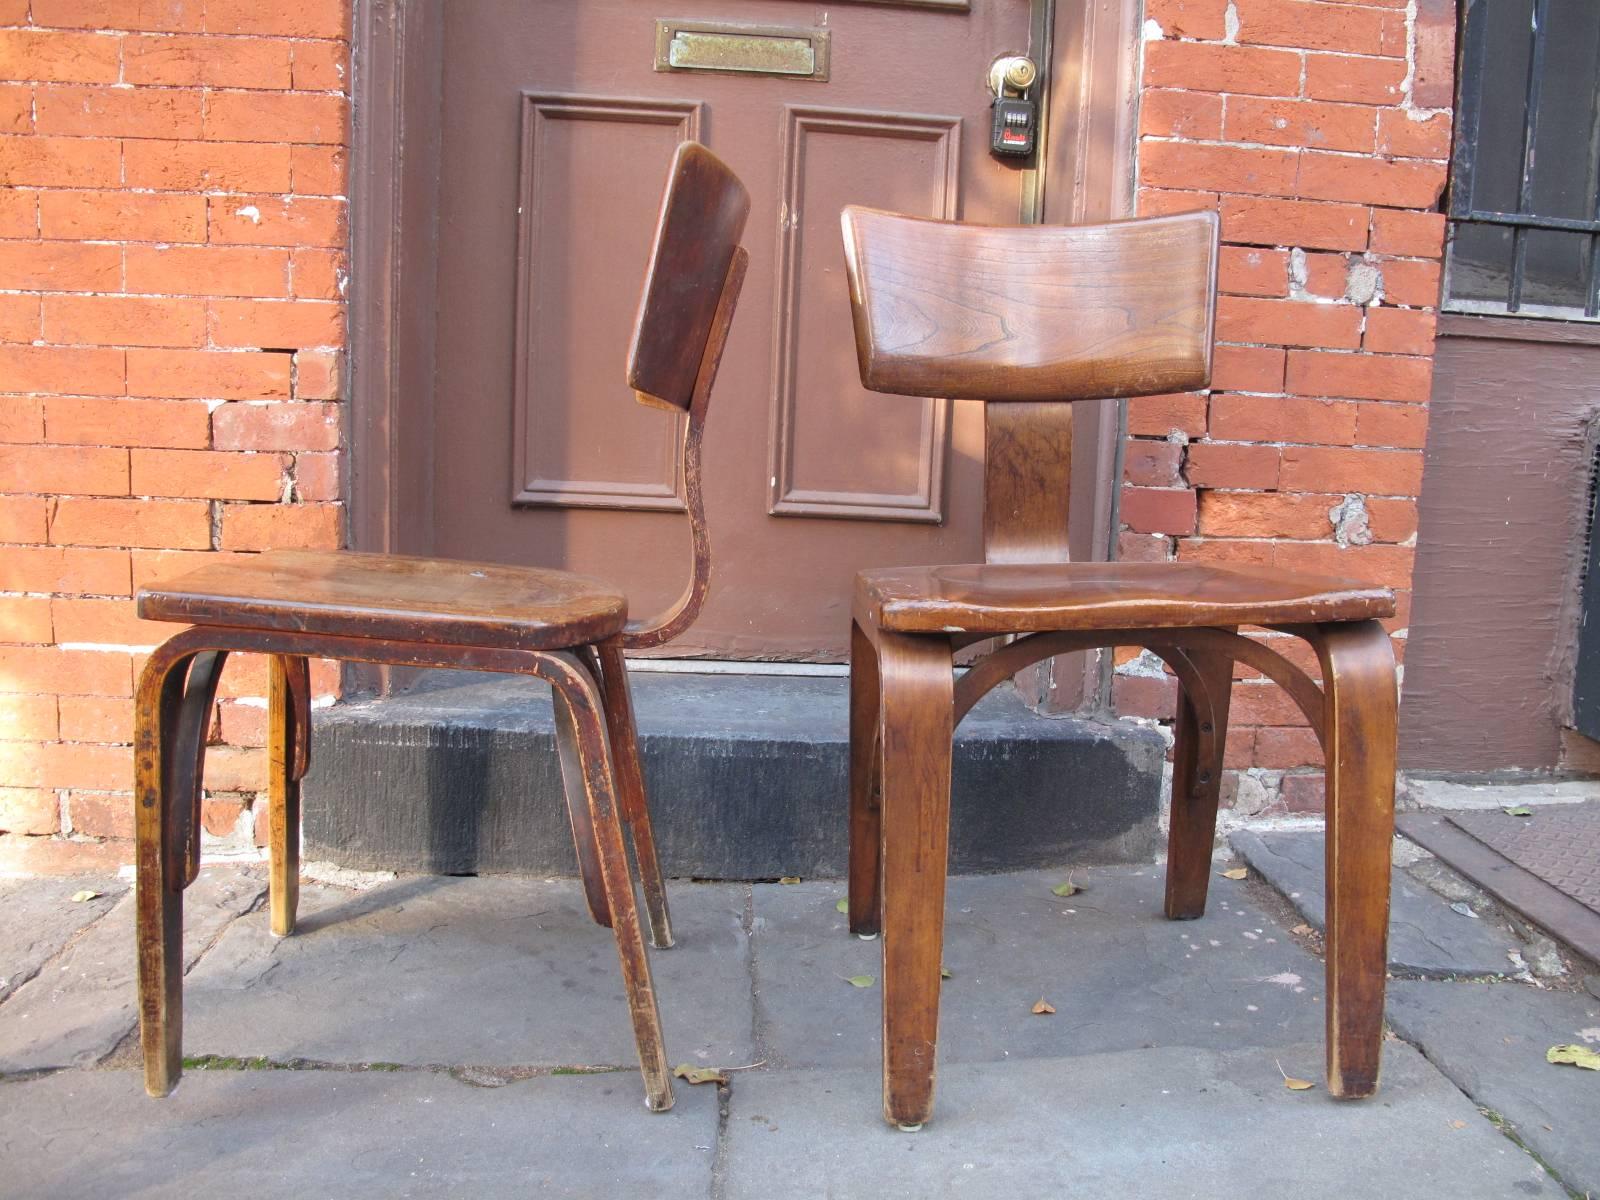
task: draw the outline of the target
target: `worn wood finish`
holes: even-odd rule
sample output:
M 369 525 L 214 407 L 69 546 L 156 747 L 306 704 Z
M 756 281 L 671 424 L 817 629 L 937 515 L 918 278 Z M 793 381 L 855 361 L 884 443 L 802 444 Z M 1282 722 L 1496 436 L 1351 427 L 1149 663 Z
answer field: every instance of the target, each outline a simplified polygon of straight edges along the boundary
M 628 607 L 621 591 L 575 573 L 386 555 L 286 550 L 221 562 L 139 593 L 136 607 L 143 618 L 193 623 L 150 655 L 135 698 L 139 996 L 147 1091 L 164 1096 L 181 1075 L 181 894 L 198 869 L 198 818 L 206 732 L 221 666 L 231 651 L 271 655 L 269 755 L 270 908 L 274 934 L 294 931 L 299 865 L 299 784 L 309 764 L 310 710 L 308 656 L 400 668 L 430 667 L 528 674 L 550 682 L 566 800 L 590 913 L 613 930 L 650 1110 L 670 1108 L 672 1092 L 623 830 L 624 820 L 632 830 L 655 943 L 665 948 L 672 940 L 665 890 L 648 816 L 623 647 L 657 645 L 685 629 L 699 611 L 709 576 L 709 553 L 700 494 L 700 440 L 710 395 L 748 259 L 738 244 L 749 202 L 738 180 L 701 146 L 680 148 L 665 198 L 629 363 L 629 382 L 648 400 L 691 410 L 683 452 L 691 483 L 692 577 L 682 602 L 624 638 Z
M 882 931 L 884 942 L 884 1104 L 889 1121 L 914 1128 L 931 1114 L 935 1069 L 940 941 L 952 730 L 986 692 L 1035 662 L 1067 652 L 1131 643 L 1159 655 L 1179 680 L 1165 914 L 1178 920 L 1202 915 L 1210 873 L 1234 661 L 1255 666 L 1289 693 L 1324 746 L 1328 767 L 1328 1081 L 1335 1096 L 1365 1096 L 1376 1087 L 1382 1020 L 1394 763 L 1396 691 L 1392 650 L 1378 619 L 1394 614 L 1392 593 L 1351 581 L 1188 564 L 1070 563 L 1066 536 L 1072 426 L 1068 401 L 1182 390 L 1208 382 L 1216 265 L 1216 222 L 1209 213 L 1077 229 L 990 229 L 848 209 L 844 224 L 861 377 L 873 390 L 987 400 L 985 563 L 870 570 L 857 576 L 852 628 L 850 925 L 855 932 Z M 1307 640 L 1318 652 L 1324 688 L 1270 646 L 1235 631 L 1254 624 Z M 951 681 L 953 650 L 998 637 L 1004 639 Z

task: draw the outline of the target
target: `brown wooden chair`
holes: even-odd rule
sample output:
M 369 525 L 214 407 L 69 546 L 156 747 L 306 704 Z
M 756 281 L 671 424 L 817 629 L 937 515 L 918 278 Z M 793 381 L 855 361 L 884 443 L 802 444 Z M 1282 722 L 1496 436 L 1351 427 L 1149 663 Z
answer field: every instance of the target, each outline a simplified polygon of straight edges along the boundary
M 1334 1096 L 1364 1097 L 1376 1089 L 1383 1013 L 1397 693 L 1392 647 L 1379 618 L 1394 614 L 1388 590 L 1270 570 L 1175 564 L 1069 562 L 1067 528 L 1072 402 L 1203 389 L 1209 382 L 1218 238 L 1215 215 L 1199 213 L 1079 227 L 985 228 L 851 208 L 843 225 L 861 379 L 874 392 L 986 400 L 984 564 L 873 570 L 856 577 L 851 652 L 850 928 L 861 936 L 883 933 L 884 1109 L 889 1122 L 913 1128 L 930 1117 L 934 1087 L 953 728 L 987 691 L 1028 665 L 1064 652 L 1116 645 L 1143 645 L 1165 660 L 1180 682 L 1164 913 L 1175 920 L 1202 916 L 1211 866 L 1233 663 L 1246 663 L 1285 688 L 1321 741 L 1327 764 L 1327 1076 Z M 1238 625 L 1263 626 L 1305 639 L 1319 660 L 1323 687 L 1264 642 L 1237 634 Z M 953 652 L 996 637 L 1005 639 L 955 680 Z
M 361 662 L 530 674 L 551 683 L 566 800 L 590 913 L 615 933 L 650 1109 L 670 1108 L 672 1092 L 619 815 L 630 827 L 655 945 L 672 944 L 668 909 L 646 805 L 623 651 L 660 645 L 690 626 L 709 587 L 709 552 L 701 489 L 700 448 L 708 403 L 748 260 L 740 241 L 750 205 L 747 192 L 735 175 L 705 148 L 688 142 L 678 149 L 668 181 L 627 365 L 627 381 L 643 403 L 688 413 L 681 453 L 692 542 L 692 578 L 680 601 L 653 621 L 628 623 L 625 595 L 603 581 L 558 571 L 373 554 L 285 551 L 220 563 L 139 592 L 139 616 L 190 624 L 154 652 L 143 671 L 136 695 L 136 806 L 139 991 L 146 1088 L 154 1096 L 167 1095 L 181 1076 L 182 892 L 198 872 L 202 772 L 207 728 L 221 666 L 231 651 L 271 654 L 269 778 L 270 911 L 274 934 L 294 932 L 299 864 L 299 784 L 309 762 L 308 656 Z

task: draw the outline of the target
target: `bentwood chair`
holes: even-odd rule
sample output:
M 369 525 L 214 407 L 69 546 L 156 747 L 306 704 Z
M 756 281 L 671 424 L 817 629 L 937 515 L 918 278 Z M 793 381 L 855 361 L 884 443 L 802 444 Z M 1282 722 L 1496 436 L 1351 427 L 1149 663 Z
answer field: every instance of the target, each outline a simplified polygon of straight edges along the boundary
M 1382 1027 L 1395 752 L 1397 691 L 1391 643 L 1379 619 L 1394 614 L 1393 595 L 1385 589 L 1273 570 L 1154 563 L 1069 563 L 1067 548 L 1072 403 L 1201 389 L 1209 382 L 1218 239 L 1215 215 L 1199 213 L 1079 227 L 985 228 L 851 208 L 843 225 L 861 379 L 873 392 L 986 400 L 985 563 L 865 571 L 856 577 L 852 627 L 849 924 L 854 933 L 883 935 L 884 1109 L 889 1122 L 915 1128 L 931 1115 L 935 1073 L 953 728 L 986 692 L 1028 665 L 1065 652 L 1116 645 L 1143 645 L 1166 661 L 1179 683 L 1164 914 L 1176 920 L 1202 916 L 1211 864 L 1234 661 L 1256 669 L 1286 690 L 1322 743 L 1327 765 L 1327 1083 L 1336 1097 L 1364 1097 L 1376 1090 Z M 1240 625 L 1261 626 L 1306 640 L 1319 661 L 1322 686 L 1267 644 L 1238 634 Z M 1001 638 L 956 681 L 951 667 L 956 649 Z
M 182 893 L 197 874 L 204 745 L 218 676 L 229 652 L 271 655 L 269 777 L 270 917 L 275 935 L 294 932 L 299 861 L 299 784 L 309 762 L 308 656 L 394 665 L 494 671 L 538 676 L 551 684 L 566 801 L 590 914 L 615 934 L 650 1110 L 670 1108 L 672 1091 L 619 815 L 632 833 L 653 940 L 659 948 L 671 945 L 669 914 L 646 805 L 623 651 L 663 644 L 693 623 L 707 592 L 710 565 L 700 473 L 701 437 L 711 392 L 746 268 L 747 254 L 739 244 L 749 209 L 748 193 L 734 174 L 703 146 L 680 145 L 666 188 L 627 365 L 627 382 L 645 404 L 688 413 L 681 452 L 693 547 L 691 583 L 675 606 L 652 621 L 629 623 L 625 595 L 605 582 L 559 571 L 347 552 L 283 551 L 211 566 L 139 593 L 139 616 L 190 624 L 154 652 L 143 671 L 136 696 L 137 907 L 141 1031 L 147 1092 L 158 1097 L 172 1090 L 181 1075 Z

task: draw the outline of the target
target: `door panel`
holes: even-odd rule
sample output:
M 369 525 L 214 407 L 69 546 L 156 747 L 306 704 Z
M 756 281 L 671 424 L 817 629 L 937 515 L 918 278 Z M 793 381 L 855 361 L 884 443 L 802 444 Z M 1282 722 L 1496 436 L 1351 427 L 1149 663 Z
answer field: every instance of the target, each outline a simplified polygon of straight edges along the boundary
M 975 404 L 868 395 L 858 385 L 837 215 L 846 202 L 998 223 L 1017 220 L 1021 172 L 988 156 L 988 63 L 998 54 L 1027 49 L 1028 0 L 975 0 L 971 9 L 885 3 L 807 4 L 792 0 L 698 0 L 659 11 L 636 0 L 452 0 L 444 9 L 432 492 L 435 554 L 564 566 L 626 586 L 634 613 L 658 610 L 681 590 L 689 547 L 672 450 L 674 415 L 636 405 L 623 380 L 623 362 L 666 161 L 679 138 L 698 137 L 739 171 L 752 192 L 749 274 L 709 416 L 705 460 L 714 569 L 710 599 L 698 625 L 671 650 L 731 656 L 838 659 L 845 651 L 852 574 L 862 567 L 974 559 L 980 555 L 982 416 Z M 828 80 L 653 70 L 657 19 L 829 29 Z

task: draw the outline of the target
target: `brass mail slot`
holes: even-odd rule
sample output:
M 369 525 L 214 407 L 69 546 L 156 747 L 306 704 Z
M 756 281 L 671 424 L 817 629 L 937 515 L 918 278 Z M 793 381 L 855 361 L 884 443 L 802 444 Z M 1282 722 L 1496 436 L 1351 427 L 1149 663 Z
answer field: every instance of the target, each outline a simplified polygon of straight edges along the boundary
M 721 72 L 806 78 L 822 81 L 828 80 L 830 33 L 824 29 L 711 24 L 660 19 L 656 24 L 655 70 Z

